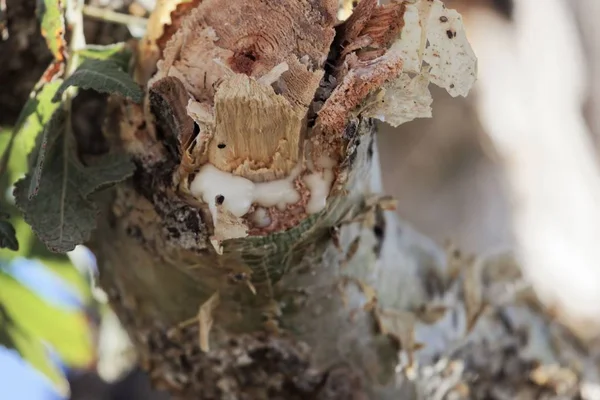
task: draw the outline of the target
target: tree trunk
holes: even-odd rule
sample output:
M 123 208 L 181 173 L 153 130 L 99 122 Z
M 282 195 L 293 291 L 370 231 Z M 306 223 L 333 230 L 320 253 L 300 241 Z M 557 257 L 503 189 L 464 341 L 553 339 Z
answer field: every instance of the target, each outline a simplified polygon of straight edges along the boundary
M 342 80 L 329 79 L 337 70 L 326 67 L 315 99 L 304 103 L 300 91 L 311 85 L 321 66 L 297 66 L 292 56 L 285 59 L 290 71 L 309 71 L 300 84 L 277 85 L 293 74 L 277 76 L 273 85 L 294 107 L 269 110 L 274 118 L 290 118 L 274 134 L 291 127 L 299 110 L 311 133 L 299 132 L 299 145 L 288 154 L 293 159 L 295 151 L 314 162 L 312 173 L 336 173 L 324 209 L 306 215 L 310 205 L 299 182 L 301 212 L 293 205 L 279 211 L 269 208 L 270 231 L 258 224 L 240 235 L 240 221 L 223 202 L 239 200 L 211 195 L 207 205 L 181 188 L 202 174 L 188 152 L 194 121 L 196 137 L 226 138 L 240 155 L 246 137 L 219 124 L 219 110 L 228 110 L 224 124 L 251 112 L 250 107 L 237 114 L 234 107 L 219 109 L 219 87 L 227 87 L 206 66 L 202 91 L 192 83 L 192 76 L 180 74 L 185 66 L 171 62 L 177 72 L 146 82 L 155 71 L 139 68 L 137 78 L 149 87 L 145 106 L 111 98 L 105 132 L 112 146 L 132 153 L 138 169 L 132 179 L 104 195 L 105 210 L 91 244 L 101 269 L 100 283 L 139 352 L 140 361 L 157 387 L 168 389 L 175 399 L 374 399 L 423 398 L 492 398 L 545 395 L 579 393 L 578 385 L 562 375 L 539 383 L 528 375 L 538 370 L 531 360 L 565 363 L 562 352 L 550 350 L 553 342 L 571 340 L 569 334 L 557 328 L 548 338 L 549 325 L 509 257 L 465 259 L 457 252 L 446 253 L 394 217 L 387 198 L 378 196 L 379 176 L 374 121 L 355 109 L 390 78 L 373 77 L 351 65 Z M 235 38 L 233 46 L 244 43 L 225 64 L 244 82 L 235 89 L 250 87 L 270 74 L 281 60 L 269 60 L 264 46 Z M 288 19 L 308 31 L 295 33 L 297 41 L 307 40 L 314 28 L 333 33 L 330 1 L 302 1 L 309 11 Z M 405 9 L 399 4 L 365 11 L 372 1 L 361 1 L 356 18 L 337 28 L 337 38 L 327 45 L 330 63 L 336 64 L 342 52 L 341 41 L 355 29 L 377 28 L 360 19 L 362 11 L 372 18 Z M 205 95 L 218 114 L 214 121 L 190 116 L 189 92 L 197 89 L 196 102 Z M 257 185 L 282 171 L 270 166 L 250 171 L 254 163 L 242 163 L 231 168 Z M 192 36 L 184 38 L 177 57 L 192 60 L 195 69 L 223 48 L 184 55 Z M 232 24 L 213 25 L 222 46 L 230 25 L 247 27 L 250 23 L 235 21 L 237 6 L 221 3 Z M 268 151 L 268 137 L 250 136 L 245 155 L 253 162 L 257 152 Z M 208 0 L 185 14 L 200 16 L 195 27 L 216 18 Z M 390 60 L 365 51 L 361 62 L 395 73 Z M 231 166 L 213 148 L 197 158 L 213 158 L 223 171 Z M 138 53 L 138 63 L 163 51 L 163 67 L 169 56 L 165 46 L 157 52 Z M 338 163 L 330 172 L 327 165 L 316 165 L 317 156 L 323 154 Z M 263 132 L 260 120 L 246 121 L 247 132 Z M 397 27 L 385 19 L 385 32 L 404 26 L 402 13 Z M 218 182 L 217 189 L 229 190 L 229 175 Z M 316 102 L 324 103 L 315 120 L 310 111 Z M 298 45 L 309 53 L 319 46 L 315 43 Z M 270 43 L 275 47 L 289 38 L 282 34 Z M 289 129 L 283 139 L 293 143 L 295 130 Z M 585 360 L 585 351 L 576 350 L 572 359 Z M 348 84 L 342 95 L 326 85 L 332 82 L 336 90 Z M 387 44 L 373 29 L 370 37 Z M 323 26 L 304 24 L 312 18 Z M 580 367 L 574 374 L 579 379 L 585 372 Z M 335 125 L 341 108 L 342 125 Z M 221 70 L 225 82 L 231 77 Z M 177 43 L 176 33 L 169 43 Z M 536 348 L 525 349 L 535 341 Z
M 371 195 L 369 182 L 372 165 L 374 127 L 370 121 L 362 120 L 357 131 L 361 144 L 357 147 L 347 194 L 331 200 L 328 209 L 286 232 L 259 238 L 247 238 L 226 244 L 223 255 L 218 255 L 208 242 L 204 249 L 197 252 L 175 247 L 166 236 L 183 238 L 187 235 L 207 235 L 195 210 L 173 202 L 166 202 L 160 216 L 146 197 L 136 191 L 134 184 L 118 188 L 113 208 L 114 217 L 103 221 L 97 235 L 95 251 L 102 269 L 101 282 L 122 321 L 134 339 L 144 365 L 154 380 L 190 399 L 202 392 L 209 399 L 218 388 L 225 393 L 246 393 L 247 398 L 311 398 L 318 392 L 322 398 L 360 398 L 360 387 L 373 398 L 397 398 L 394 374 L 397 345 L 378 330 L 374 312 L 376 294 L 379 307 L 401 308 L 422 296 L 419 289 L 412 295 L 400 290 L 403 272 L 415 265 L 434 261 L 418 236 L 408 232 L 398 237 L 393 215 L 376 209 L 367 211 L 365 203 Z M 221 302 L 213 311 L 214 325 L 210 332 L 211 352 L 206 355 L 199 351 L 199 323 L 178 328 L 179 324 L 196 316 L 200 306 L 207 303 L 217 291 Z M 357 223 L 342 226 L 339 233 L 339 250 L 332 237 L 333 229 L 347 219 L 370 211 L 377 222 L 370 228 Z M 399 242 L 416 254 L 400 258 L 395 249 L 393 257 L 383 257 L 382 240 L 389 236 L 390 243 Z M 355 255 L 345 262 L 349 247 L 355 248 Z

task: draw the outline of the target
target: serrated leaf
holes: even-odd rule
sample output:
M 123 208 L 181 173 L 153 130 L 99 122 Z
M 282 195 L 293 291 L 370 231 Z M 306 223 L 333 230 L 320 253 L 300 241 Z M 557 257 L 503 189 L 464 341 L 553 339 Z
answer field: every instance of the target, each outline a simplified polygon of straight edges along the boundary
M 40 23 L 41 32 L 45 39 L 48 47 L 57 62 L 64 62 L 66 58 L 66 44 L 65 35 L 64 5 L 62 0 L 38 0 L 37 5 L 37 12 Z
M 91 89 L 103 93 L 117 93 L 138 103 L 142 102 L 144 94 L 139 85 L 134 81 L 130 75 L 123 71 L 117 63 L 111 60 L 86 59 L 78 68 L 74 73 L 65 80 L 58 90 L 52 101 L 59 101 L 63 92 L 69 87 L 74 86 L 85 89 Z
M 98 210 L 95 204 L 89 200 L 89 196 L 96 191 L 128 178 L 133 173 L 134 165 L 125 155 L 107 155 L 92 166 L 83 166 L 77 158 L 72 138 L 65 133 L 65 117 L 63 109 L 58 109 L 57 121 L 49 134 L 52 139 L 47 146 L 42 180 L 40 180 L 38 194 L 30 199 L 28 193 L 32 178 L 31 172 L 16 184 L 14 192 L 17 206 L 22 210 L 26 221 L 32 228 L 40 239 L 52 252 L 66 252 L 74 249 L 76 245 L 84 243 L 89 237 L 91 232 L 95 227 Z
M 28 154 L 34 147 L 37 137 L 41 133 L 53 114 L 60 104 L 52 102 L 52 98 L 61 84 L 63 80 L 57 80 L 41 86 L 39 90 L 34 90 L 21 112 L 13 130 L 9 142 L 6 147 L 0 161 L 0 175 L 3 175 L 7 168 L 12 149 L 15 144 L 21 148 L 23 154 Z
M 128 71 L 129 67 L 129 63 L 132 56 L 132 52 L 126 45 L 126 43 L 119 43 L 108 45 L 88 45 L 84 48 L 78 51 L 77 53 L 80 57 L 82 62 L 88 59 L 105 60 L 109 60 L 114 62 L 124 71 Z
M 40 142 L 34 152 L 30 153 L 29 157 L 31 160 L 29 164 L 33 166 L 30 168 L 31 178 L 28 191 L 28 198 L 30 199 L 37 194 L 43 170 L 47 148 L 52 147 L 58 137 L 62 132 L 65 122 L 62 117 L 65 113 L 54 113 L 51 119 L 44 127 Z
M 14 251 L 18 251 L 19 247 L 18 242 L 16 237 L 16 233 L 15 229 L 11 223 L 5 220 L 4 221 L 0 215 L 0 248 L 7 248 Z
M 21 357 L 50 381 L 59 394 L 66 396 L 69 392 L 67 380 L 62 374 L 59 368 L 53 364 L 43 343 L 20 328 L 5 307 L 0 302 L 0 346 L 17 351 Z

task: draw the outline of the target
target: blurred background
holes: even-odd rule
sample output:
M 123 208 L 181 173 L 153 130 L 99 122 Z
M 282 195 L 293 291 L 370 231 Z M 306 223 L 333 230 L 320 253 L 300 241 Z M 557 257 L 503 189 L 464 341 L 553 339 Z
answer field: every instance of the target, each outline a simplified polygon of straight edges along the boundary
M 448 240 L 467 252 L 484 254 L 513 249 L 543 302 L 583 336 L 595 334 L 600 323 L 600 140 L 600 28 L 596 21 L 600 16 L 599 0 L 446 0 L 446 4 L 462 13 L 469 40 L 479 58 L 479 80 L 468 98 L 451 98 L 445 91 L 433 89 L 433 118 L 413 121 L 395 129 L 382 124 L 378 139 L 384 190 L 398 199 L 398 215 L 442 245 Z M 83 246 L 63 258 L 45 251 L 12 207 L 10 184 L 24 173 L 23 157 L 13 157 L 8 176 L 0 176 L 0 206 L 12 214 L 21 246 L 18 252 L 0 251 L 0 285 L 12 285 L 12 294 L 6 294 L 8 309 L 0 308 L 0 322 L 23 330 L 22 343 L 13 343 L 13 348 L 26 348 L 33 337 L 43 339 L 47 346 L 39 351 L 52 355 L 52 366 L 32 352 L 36 371 L 13 351 L 0 348 L 0 386 L 10 394 L 6 399 L 62 399 L 53 383 L 37 370 L 65 371 L 71 384 L 71 400 L 166 399 L 165 394 L 152 392 L 143 374 L 134 367 L 135 360 L 126 336 L 106 304 L 104 293 L 93 288 L 95 257 Z M 36 0 L 7 0 L 0 19 L 0 89 L 0 149 L 5 147 L 10 129 L 31 90 L 51 58 L 40 35 L 34 12 Z M 86 20 L 86 37 L 89 43 L 107 44 L 144 34 L 143 26 L 131 18 L 130 24 L 99 22 L 94 15 L 111 10 L 146 18 L 154 0 L 90 0 Z M 97 129 L 103 105 L 97 95 L 87 93 L 80 105 L 82 113 L 81 129 Z

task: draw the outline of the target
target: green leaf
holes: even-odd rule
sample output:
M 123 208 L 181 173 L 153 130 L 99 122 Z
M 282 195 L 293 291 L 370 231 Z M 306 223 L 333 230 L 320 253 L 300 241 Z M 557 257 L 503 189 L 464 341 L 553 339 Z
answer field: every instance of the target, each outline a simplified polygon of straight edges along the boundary
M 0 248 L 0 259 L 11 259 L 14 257 L 20 256 L 24 257 L 28 255 L 36 238 L 28 224 L 23 219 L 21 214 L 18 209 L 15 208 L 10 223 L 16 232 L 15 237 L 18 238 L 18 250 L 14 250 L 7 248 Z M 55 253 L 49 253 L 53 255 Z
M 64 396 L 68 396 L 69 392 L 68 382 L 57 366 L 53 364 L 47 353 L 43 343 L 39 340 L 32 337 L 20 329 L 2 305 L 0 303 L 0 346 L 17 351 L 19 355 L 51 382 L 60 395 Z
M 18 251 L 19 247 L 18 241 L 17 241 L 15 228 L 13 226 L 10 222 L 6 220 L 9 217 L 1 212 L 0 213 L 0 248 L 7 248 L 14 251 Z
M 126 43 L 119 43 L 108 45 L 88 45 L 84 48 L 78 51 L 77 52 L 82 62 L 88 59 L 103 60 L 109 60 L 114 62 L 124 71 L 128 71 L 132 53 L 130 49 L 126 45 Z
M 53 114 L 60 104 L 52 102 L 52 98 L 61 84 L 61 79 L 53 82 L 45 84 L 38 91 L 34 90 L 21 112 L 13 130 L 9 141 L 0 160 L 0 176 L 4 174 L 6 171 L 13 147 L 16 144 L 22 150 L 21 154 L 28 154 L 33 148 L 36 142 L 37 137 L 41 133 Z
M 63 0 L 37 0 L 37 5 L 36 10 L 40 25 L 41 33 L 45 40 L 48 48 L 52 54 L 54 59 L 46 69 L 33 90 L 38 90 L 41 86 L 63 76 L 67 60 L 67 43 L 65 37 L 66 28 L 65 27 L 65 9 Z
M 65 34 L 64 5 L 62 0 L 38 0 L 37 5 L 37 12 L 40 22 L 41 32 L 45 39 L 48 47 L 53 55 L 55 60 L 64 63 L 66 56 L 66 50 L 67 46 L 65 38 Z
M 51 346 L 65 364 L 74 367 L 88 367 L 94 360 L 94 346 L 89 323 L 85 314 L 80 310 L 72 310 L 51 304 L 23 285 L 9 274 L 0 269 L 0 302 L 10 317 L 12 324 L 25 333 L 46 343 Z
M 92 166 L 84 166 L 77 158 L 72 137 L 66 134 L 65 124 L 66 116 L 63 110 L 59 109 L 55 115 L 56 121 L 51 124 L 52 129 L 49 133 L 42 178 L 39 183 L 38 193 L 30 198 L 28 194 L 32 178 L 31 172 L 16 184 L 14 192 L 17 206 L 23 211 L 25 219 L 45 245 L 53 252 L 66 252 L 74 249 L 77 244 L 81 244 L 88 240 L 91 232 L 96 226 L 97 207 L 89 198 L 94 192 L 130 177 L 134 170 L 134 165 L 127 156 L 116 154 L 105 156 Z
M 59 101 L 64 91 L 69 87 L 74 86 L 86 89 L 92 89 L 99 92 L 106 93 L 117 93 L 138 103 L 142 103 L 144 94 L 139 85 L 132 79 L 130 75 L 123 71 L 117 63 L 111 60 L 86 59 L 74 73 L 65 80 L 58 90 L 52 101 Z
M 61 81 L 56 78 L 62 75 L 66 61 L 66 51 L 67 47 L 65 35 L 64 5 L 62 0 L 38 0 L 36 10 L 40 23 L 41 32 L 54 59 L 44 72 L 32 91 L 29 99 L 22 110 L 12 134 L 11 138 L 0 159 L 0 175 L 3 175 L 6 170 L 15 140 L 24 136 L 24 145 L 30 147 L 26 149 L 26 153 L 30 150 L 38 134 L 58 105 L 52 103 L 52 98 Z M 22 128 L 34 135 L 21 134 Z M 30 121 L 37 117 L 38 121 Z
M 62 309 L 47 302 L 19 282 L 9 274 L 0 268 L 0 344 L 18 351 L 24 359 L 50 379 L 62 393 L 68 392 L 68 386 L 64 377 L 51 361 L 44 345 L 49 345 L 67 365 L 77 368 L 89 366 L 95 359 L 92 333 L 85 314 L 79 310 Z
M 61 117 L 65 114 L 61 112 L 59 113 L 55 113 L 47 124 L 43 128 L 43 133 L 35 150 L 31 152 L 29 156 L 30 160 L 29 165 L 33 166 L 35 161 L 35 166 L 30 168 L 31 178 L 28 191 L 28 198 L 30 199 L 37 194 L 38 191 L 44 165 L 47 149 L 52 147 L 57 139 L 64 132 L 65 120 Z

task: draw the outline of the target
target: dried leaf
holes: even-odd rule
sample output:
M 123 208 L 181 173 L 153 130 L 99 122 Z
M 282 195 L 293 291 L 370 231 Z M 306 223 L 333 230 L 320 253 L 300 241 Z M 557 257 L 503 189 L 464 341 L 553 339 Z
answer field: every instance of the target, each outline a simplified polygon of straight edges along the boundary
M 428 304 L 424 304 L 420 307 L 414 311 L 417 318 L 422 322 L 429 324 L 434 324 L 447 314 L 448 309 L 447 305 L 430 303 Z
M 416 321 L 416 316 L 410 312 L 395 310 L 383 310 L 377 309 L 375 312 L 375 316 L 381 333 L 395 338 L 400 343 L 402 350 L 406 352 L 409 360 L 409 367 L 413 365 L 414 359 L 414 351 L 418 349 L 418 344 L 415 342 L 414 333 Z
M 530 379 L 537 385 L 552 388 L 555 393 L 564 395 L 575 388 L 578 383 L 578 379 L 577 375 L 573 370 L 554 364 L 552 365 L 541 365 L 530 372 Z
M 349 246 L 344 259 L 340 264 L 341 267 L 344 268 L 346 267 L 356 254 L 359 248 L 360 244 L 360 236 L 358 236 L 351 242 Z
M 52 101 L 59 101 L 64 91 L 71 86 L 76 86 L 85 89 L 91 89 L 103 93 L 117 93 L 132 100 L 137 103 L 142 103 L 144 95 L 142 90 L 127 73 L 123 71 L 117 63 L 109 59 L 102 60 L 96 59 L 87 59 L 79 66 L 77 70 L 62 83 Z
M 41 32 L 45 39 L 48 47 L 56 61 L 63 63 L 66 59 L 66 52 L 67 46 L 65 36 L 64 4 L 62 0 L 41 0 L 37 2 L 37 12 L 41 27 Z
M 88 239 L 91 232 L 95 227 L 97 208 L 94 203 L 89 200 L 89 196 L 100 189 L 125 179 L 133 173 L 134 166 L 128 158 L 120 155 L 110 155 L 105 157 L 95 165 L 87 167 L 81 164 L 75 155 L 72 140 L 64 131 L 66 116 L 60 108 L 53 118 L 57 118 L 49 135 L 45 158 L 43 177 L 40 181 L 38 195 L 30 199 L 28 193 L 32 178 L 31 172 L 16 184 L 15 191 L 17 206 L 23 211 L 25 219 L 48 248 L 55 252 L 67 252 Z
M 46 41 L 48 48 L 52 54 L 54 59 L 46 69 L 33 91 L 40 90 L 41 86 L 63 76 L 68 55 L 67 50 L 67 43 L 65 37 L 66 30 L 65 25 L 65 3 L 61 0 L 38 0 L 36 10 L 40 24 L 41 32 Z
M 220 300 L 219 292 L 215 292 L 209 299 L 200 306 L 198 314 L 199 332 L 199 346 L 202 351 L 207 352 L 209 351 L 209 336 L 214 320 L 212 314 L 219 304 Z
M 467 317 L 467 331 L 471 331 L 477 322 L 485 308 L 484 295 L 484 289 L 482 281 L 481 264 L 471 259 L 465 261 L 463 272 L 463 286 L 464 300 Z

